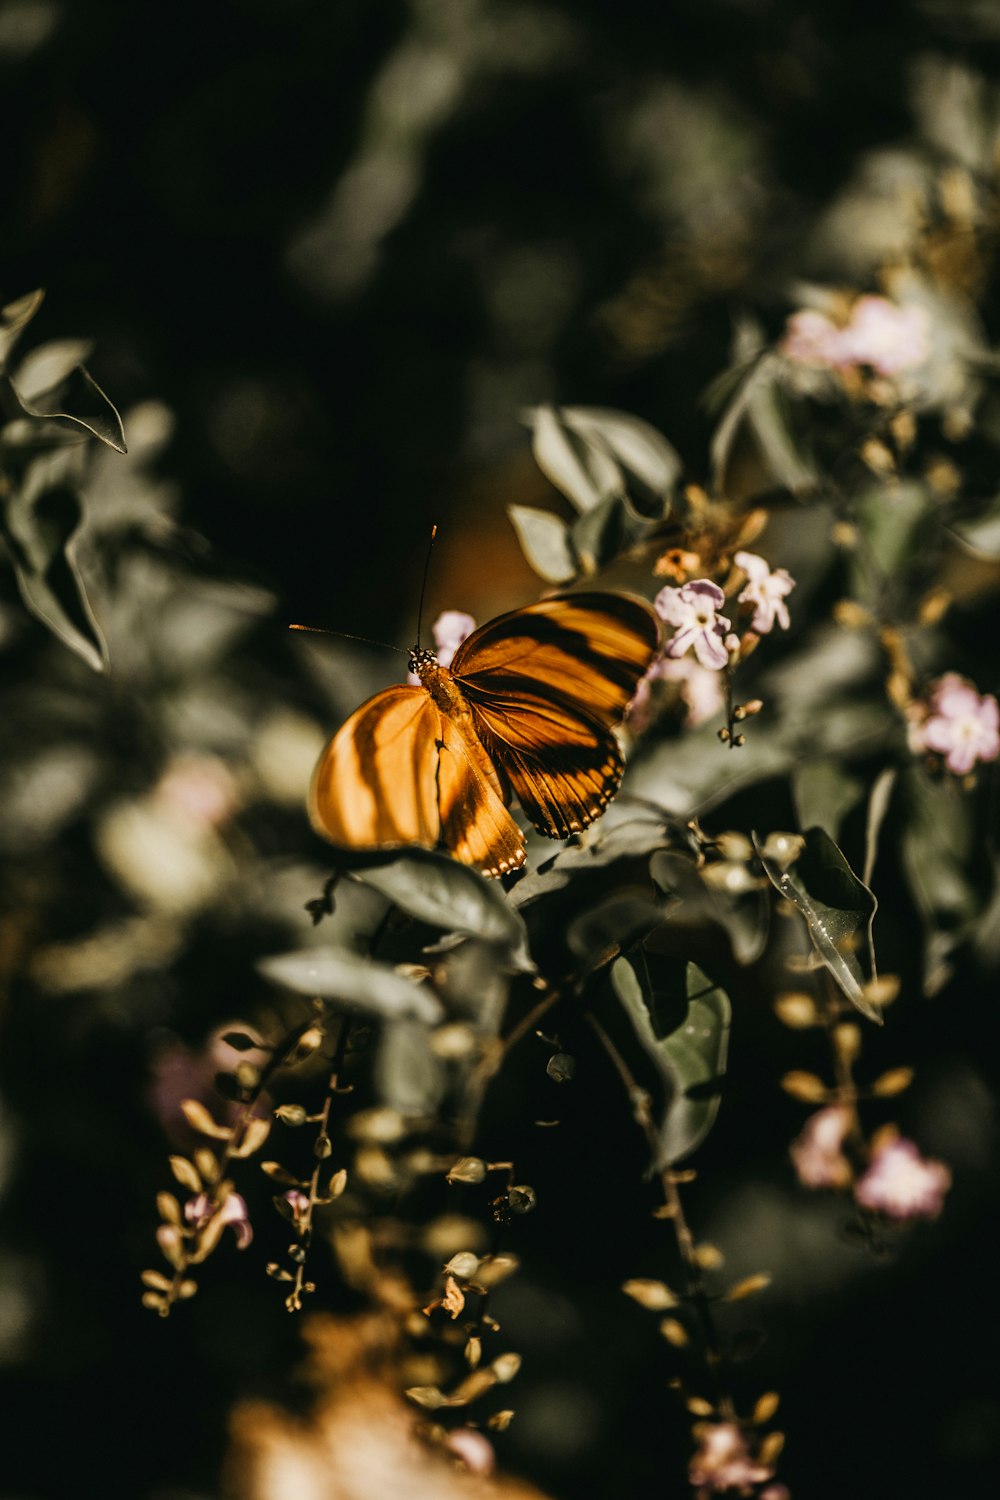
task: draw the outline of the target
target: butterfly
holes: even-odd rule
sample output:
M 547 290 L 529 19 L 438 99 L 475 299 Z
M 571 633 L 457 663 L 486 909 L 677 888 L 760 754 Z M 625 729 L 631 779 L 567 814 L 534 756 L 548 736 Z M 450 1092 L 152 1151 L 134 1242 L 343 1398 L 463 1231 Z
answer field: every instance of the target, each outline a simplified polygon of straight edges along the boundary
M 312 779 L 308 806 L 314 829 L 335 845 L 351 849 L 420 846 L 443 849 L 490 877 L 516 870 L 527 857 L 523 834 L 507 808 L 513 794 L 537 831 L 558 840 L 579 832 L 598 818 L 618 789 L 624 764 L 613 730 L 659 647 L 659 621 L 649 605 L 629 596 L 595 592 L 550 597 L 487 622 L 460 644 L 450 668 L 440 665 L 434 652 L 414 648 L 409 663 L 420 684 L 391 686 L 375 694 L 349 717 L 322 752 Z

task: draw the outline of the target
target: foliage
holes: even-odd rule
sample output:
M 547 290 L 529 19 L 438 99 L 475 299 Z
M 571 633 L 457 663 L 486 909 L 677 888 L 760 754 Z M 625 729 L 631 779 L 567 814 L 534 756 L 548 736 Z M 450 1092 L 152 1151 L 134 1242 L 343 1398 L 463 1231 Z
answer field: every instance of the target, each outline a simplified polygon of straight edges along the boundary
M 923 1130 L 921 1070 L 955 1033 L 949 1002 L 996 957 L 997 879 L 989 816 L 999 750 L 990 610 L 997 595 L 997 366 L 985 301 L 1000 192 L 986 87 L 966 91 L 969 130 L 913 146 L 922 205 L 903 255 L 879 255 L 829 284 L 791 283 L 785 306 L 737 318 L 727 363 L 704 392 L 700 449 L 617 407 L 536 402 L 522 413 L 537 474 L 510 494 L 509 521 L 540 588 L 622 587 L 655 599 L 665 639 L 619 733 L 629 762 L 620 795 L 591 829 L 560 845 L 527 830 L 528 867 L 492 882 L 434 849 L 330 850 L 308 835 L 304 794 L 325 736 L 393 670 L 352 645 L 287 636 L 268 591 L 238 579 L 178 517 L 164 406 L 145 402 L 119 418 L 67 339 L 12 358 L 40 296 L 6 306 L 0 331 L 0 526 L 13 581 L 0 644 L 12 680 L 0 757 L 4 978 L 10 984 L 8 1088 L 25 1133 L 64 1141 L 103 1104 L 75 1148 L 101 1163 L 109 1231 L 73 1234 L 97 1322 L 108 1303 L 106 1261 L 140 1279 L 154 1349 L 238 1289 L 227 1389 L 238 1392 L 231 1468 L 244 1492 L 266 1495 L 276 1454 L 302 1463 L 309 1499 L 350 1492 L 357 1479 L 322 1477 L 349 1447 L 391 1455 L 373 1500 L 418 1475 L 428 1494 L 467 1493 L 531 1420 L 533 1357 L 584 1291 L 576 1263 L 593 1253 L 607 1301 L 606 1344 L 641 1354 L 654 1428 L 672 1421 L 692 1492 L 782 1496 L 778 1391 L 795 1407 L 795 1354 L 763 1355 L 746 1303 L 767 1327 L 798 1317 L 794 1259 L 827 1267 L 871 1287 L 948 1226 L 962 1171 Z M 300 1313 L 313 1356 L 304 1377 L 288 1333 L 280 1372 L 268 1331 L 267 1403 L 246 1401 L 236 1323 L 273 1330 L 271 1305 Z M 45 1174 L 15 1140 L 14 1202 L 34 1204 Z M 88 1064 L 110 1034 L 119 1064 L 109 1105 Z M 833 224 L 864 191 L 855 182 L 828 209 Z M 661 426 L 691 432 L 690 412 L 664 409 Z M 73 1211 L 46 1185 L 51 1227 Z M 766 1116 L 764 1165 L 747 1157 Z M 528 1494 L 518 1480 L 491 1480 L 491 1491 Z

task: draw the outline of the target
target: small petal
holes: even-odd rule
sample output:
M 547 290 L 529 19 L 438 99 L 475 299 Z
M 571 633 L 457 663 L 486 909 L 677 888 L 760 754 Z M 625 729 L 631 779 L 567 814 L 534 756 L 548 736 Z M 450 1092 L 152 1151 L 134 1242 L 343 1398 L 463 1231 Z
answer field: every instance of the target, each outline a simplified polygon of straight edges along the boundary
M 899 1220 L 936 1217 L 940 1213 L 945 1196 L 951 1184 L 951 1172 L 944 1163 L 922 1157 L 914 1143 L 903 1137 L 890 1141 L 875 1153 L 867 1170 L 855 1188 L 856 1201 L 863 1206 Z
M 440 614 L 433 624 L 432 632 L 440 665 L 449 667 L 460 645 L 472 634 L 476 627 L 475 619 L 466 612 L 451 610 Z
M 755 554 L 742 551 L 735 553 L 734 562 L 747 574 L 748 582 L 738 597 L 738 602 L 752 604 L 755 610 L 750 626 L 758 635 L 770 632 L 776 621 L 784 629 L 789 629 L 790 617 L 783 598 L 795 587 L 795 582 L 786 569 L 771 570 L 765 559 Z
M 689 1478 L 691 1485 L 708 1493 L 720 1493 L 729 1490 L 743 1490 L 750 1486 L 773 1478 L 774 1468 L 758 1464 L 751 1459 L 746 1442 L 738 1426 L 730 1421 L 710 1424 L 700 1430 L 700 1447 L 689 1463 Z
M 809 1188 L 844 1187 L 849 1183 L 851 1176 L 850 1166 L 842 1152 L 842 1146 L 852 1122 L 851 1110 L 842 1105 L 829 1105 L 810 1116 L 798 1138 L 791 1144 L 790 1153 L 795 1170 L 800 1182 Z

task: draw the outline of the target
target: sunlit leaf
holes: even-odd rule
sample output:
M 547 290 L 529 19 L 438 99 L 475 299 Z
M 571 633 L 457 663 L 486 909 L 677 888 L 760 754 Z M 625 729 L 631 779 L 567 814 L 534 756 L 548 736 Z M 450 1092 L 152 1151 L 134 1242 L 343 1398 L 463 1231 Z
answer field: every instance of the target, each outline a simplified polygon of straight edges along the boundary
M 0 376 L 0 401 L 9 420 L 19 412 L 24 418 L 39 420 L 47 426 L 53 424 L 82 429 L 123 455 L 127 451 L 121 418 L 115 407 L 82 365 L 76 365 L 55 391 L 43 393 L 29 401 L 6 376 Z M 30 422 L 17 436 L 20 442 L 31 444 L 34 440 Z
M 524 416 L 533 430 L 533 453 L 538 466 L 550 481 L 582 512 L 590 509 L 609 494 L 621 492 L 623 482 L 619 467 L 605 449 L 585 439 L 574 430 L 561 409 L 545 405 L 528 410 Z
M 508 513 L 527 561 L 539 576 L 551 583 L 566 583 L 576 576 L 577 561 L 567 525 L 561 518 L 549 512 L 523 506 L 510 505 Z
M 23 401 L 31 401 L 56 388 L 69 377 L 73 370 L 84 363 L 92 351 L 94 345 L 88 340 L 68 339 L 45 343 L 30 351 L 20 362 L 13 378 L 18 393 Z
M 442 1018 L 442 1008 L 430 989 L 415 984 L 387 965 L 364 959 L 347 950 L 328 947 L 318 947 L 273 956 L 259 961 L 258 968 L 265 978 L 302 994 L 321 997 L 389 1019 L 409 1017 L 431 1024 Z
M 35 315 L 44 300 L 44 290 L 38 289 L 11 302 L 0 309 L 0 369 L 21 333 Z
M 893 767 L 888 767 L 880 773 L 873 784 L 869 794 L 866 821 L 865 852 L 862 880 L 866 886 L 870 886 L 877 857 L 880 832 L 897 781 L 897 770 Z
M 881 1012 L 867 1000 L 863 987 L 866 980 L 855 952 L 861 940 L 870 946 L 872 922 L 878 905 L 874 895 L 851 869 L 841 850 L 822 828 L 810 828 L 805 835 L 805 846 L 799 858 L 789 867 L 763 854 L 761 842 L 754 839 L 764 869 L 775 888 L 800 910 L 816 952 L 846 996 L 865 1017 L 881 1025 Z
M 663 1080 L 667 1097 L 659 1129 L 659 1151 L 656 1167 L 672 1164 L 693 1152 L 709 1133 L 720 1103 L 718 1088 L 726 1068 L 731 1008 L 727 993 L 711 983 L 695 964 L 687 965 L 685 1014 L 681 1024 L 664 1036 L 658 1036 L 653 1025 L 654 998 L 645 968 L 621 957 L 611 966 L 612 985 L 628 1016 L 639 1041 Z
M 663 502 L 669 496 L 681 473 L 681 461 L 675 449 L 662 434 L 650 424 L 628 413 L 606 408 L 572 407 L 562 409 L 562 416 L 571 429 L 593 445 L 602 448 L 612 456 L 624 474 L 627 490 L 636 498 L 637 487 Z M 662 504 L 656 508 L 661 518 L 666 514 L 666 508 Z

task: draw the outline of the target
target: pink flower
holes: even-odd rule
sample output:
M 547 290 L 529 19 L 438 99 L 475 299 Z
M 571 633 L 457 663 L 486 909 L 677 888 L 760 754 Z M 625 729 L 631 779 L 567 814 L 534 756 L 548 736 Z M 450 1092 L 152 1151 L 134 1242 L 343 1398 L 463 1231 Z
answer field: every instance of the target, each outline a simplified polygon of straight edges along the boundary
M 458 648 L 476 628 L 475 618 L 462 611 L 451 610 L 442 612 L 431 627 L 439 664 L 444 667 L 450 667 Z M 407 681 L 415 686 L 421 680 L 412 672 L 408 674 Z
M 750 627 L 758 634 L 769 633 L 777 621 L 783 629 L 789 629 L 790 619 L 784 598 L 796 585 L 787 570 L 780 568 L 772 571 L 764 558 L 745 551 L 735 553 L 734 562 L 747 574 L 748 582 L 738 597 L 738 602 L 751 604 L 756 608 Z
M 218 1216 L 235 1231 L 237 1249 L 244 1249 L 251 1243 L 253 1232 L 249 1220 L 246 1202 L 240 1194 L 231 1191 L 219 1208 L 205 1192 L 188 1200 L 184 1208 L 185 1218 L 199 1231 L 203 1229 Z
M 847 325 L 839 326 L 824 314 L 813 309 L 800 309 L 789 317 L 780 350 L 786 357 L 800 363 L 834 369 L 868 366 L 882 376 L 893 376 L 926 363 L 930 352 L 928 313 L 923 306 L 912 304 L 901 306 L 882 296 L 866 295 L 854 302 Z
M 901 306 L 881 296 L 870 295 L 860 298 L 854 305 L 848 325 L 843 331 L 841 361 L 869 366 L 882 375 L 891 376 L 923 364 L 929 356 L 929 318 L 925 307 L 914 304 Z
M 220 826 L 232 816 L 237 807 L 237 789 L 232 773 L 223 761 L 210 754 L 182 753 L 172 758 L 155 788 L 155 795 L 159 802 L 179 819 L 193 826 Z
M 809 1188 L 844 1187 L 851 1181 L 851 1170 L 848 1162 L 842 1153 L 842 1145 L 852 1123 L 852 1113 L 845 1105 L 829 1105 L 810 1116 L 799 1136 L 789 1149 L 793 1164 L 800 1183 Z
M 222 1039 L 230 1032 L 251 1033 L 245 1023 L 235 1020 L 215 1028 L 199 1048 L 191 1049 L 174 1037 L 164 1043 L 153 1058 L 147 1092 L 147 1102 L 170 1142 L 186 1151 L 198 1137 L 183 1114 L 182 1101 L 192 1098 L 205 1105 L 218 1119 L 233 1119 L 239 1106 L 220 1098 L 214 1086 L 215 1074 L 234 1073 L 241 1062 L 247 1062 L 260 1068 L 270 1059 L 270 1052 L 262 1046 L 239 1051 Z M 271 1097 L 265 1092 L 256 1100 L 251 1113 L 265 1118 L 271 1110 Z
M 719 670 L 728 664 L 728 655 L 723 642 L 732 622 L 717 613 L 724 600 L 723 590 L 708 579 L 691 581 L 679 588 L 667 586 L 659 592 L 654 601 L 654 607 L 663 620 L 675 627 L 675 634 L 665 647 L 665 654 L 672 658 L 681 658 L 691 647 L 702 667 Z
M 836 367 L 842 362 L 843 330 L 824 314 L 812 309 L 800 309 L 789 317 L 786 326 L 786 333 L 779 350 L 787 357 L 800 363 L 823 367 Z
M 945 1164 L 935 1160 L 922 1158 L 914 1143 L 905 1138 L 896 1137 L 877 1149 L 866 1171 L 855 1187 L 855 1198 L 860 1205 L 899 1220 L 936 1217 L 940 1213 L 945 1195 L 951 1184 L 951 1172 Z
M 933 684 L 926 702 L 915 706 L 910 718 L 909 735 L 910 747 L 917 753 L 930 751 L 945 757 L 945 766 L 953 774 L 963 776 L 969 773 L 977 761 L 990 762 L 1000 756 L 1000 706 L 993 695 L 980 696 L 971 682 L 958 674 L 946 673 Z
M 451 1431 L 445 1439 L 446 1445 L 462 1462 L 469 1471 L 480 1476 L 489 1476 L 495 1468 L 495 1453 L 492 1445 L 483 1433 L 469 1427 L 463 1427 Z
M 464 612 L 452 610 L 441 613 L 433 624 L 432 632 L 440 665 L 449 667 L 459 647 L 476 628 L 475 618 Z
M 663 680 L 675 683 L 686 708 L 685 724 L 691 728 L 710 718 L 723 707 L 725 702 L 719 672 L 704 667 L 692 657 L 673 659 L 661 655 L 652 665 L 639 683 L 627 710 L 629 726 L 638 734 L 647 728 L 652 719 L 651 688 L 656 681 Z
M 701 1445 L 689 1463 L 689 1482 L 703 1496 L 731 1489 L 741 1489 L 773 1478 L 775 1469 L 752 1462 L 744 1437 L 738 1426 L 730 1421 L 704 1425 L 694 1429 Z

